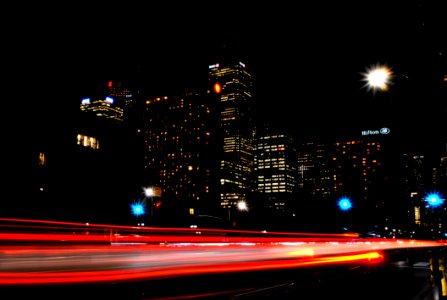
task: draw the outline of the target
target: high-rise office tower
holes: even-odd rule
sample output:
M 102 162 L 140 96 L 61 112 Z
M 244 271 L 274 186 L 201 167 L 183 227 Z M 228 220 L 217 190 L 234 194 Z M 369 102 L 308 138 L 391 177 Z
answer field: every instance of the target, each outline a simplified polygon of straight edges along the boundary
M 125 119 L 129 117 L 130 110 L 133 106 L 135 102 L 135 98 L 132 92 L 132 89 L 122 81 L 111 80 L 98 83 L 91 95 L 82 99 L 81 104 L 81 110 L 85 112 L 91 112 L 97 116 L 121 122 Z
M 346 197 L 351 199 L 355 208 L 352 209 L 358 219 L 356 223 L 366 224 L 370 221 L 382 225 L 386 222 L 392 222 L 391 218 L 402 205 L 402 200 L 398 196 L 395 177 L 398 160 L 391 146 L 392 136 L 390 129 L 385 127 L 377 129 L 361 131 L 361 137 L 349 139 L 342 139 L 334 143 L 331 154 L 330 168 L 333 173 L 331 175 L 333 184 L 331 193 L 334 198 L 334 204 L 339 198 Z
M 81 111 L 88 113 L 91 113 L 101 118 L 104 118 L 114 120 L 118 122 L 123 122 L 123 109 L 115 104 L 115 100 L 111 97 L 106 97 L 103 99 L 96 99 L 86 98 L 82 99 L 80 107 Z
M 287 134 L 269 130 L 270 131 L 258 135 L 257 140 L 257 147 L 255 165 L 255 172 L 257 179 L 257 190 L 264 195 L 267 200 L 267 206 L 270 210 L 274 210 L 282 213 L 291 212 L 293 210 L 289 208 L 297 206 L 291 202 L 298 200 L 294 196 L 297 186 L 297 153 L 293 138 Z
M 438 185 L 441 187 L 443 187 L 443 190 L 444 194 L 447 194 L 447 156 L 443 157 L 442 156 L 441 161 L 439 166 L 438 175 Z
M 400 197 L 407 203 L 407 207 L 402 206 L 402 209 L 407 209 L 408 213 L 409 223 L 412 224 L 420 225 L 423 220 L 424 204 L 424 200 L 426 189 L 430 184 L 431 178 L 430 173 L 430 169 L 428 165 L 427 160 L 423 155 L 412 153 L 403 153 L 401 160 L 401 193 Z
M 236 206 L 239 201 L 246 201 L 248 195 L 254 188 L 253 172 L 254 158 L 254 138 L 255 138 L 253 87 L 252 75 L 248 71 L 246 66 L 243 62 L 238 61 L 234 62 L 220 62 L 209 66 L 209 82 L 215 86 L 215 92 L 219 95 L 221 140 L 223 151 L 220 163 L 220 204 L 222 208 L 230 209 Z
M 106 91 L 107 95 L 114 99 L 116 104 L 123 109 L 124 117 L 127 118 L 129 111 L 133 106 L 135 102 L 135 97 L 130 87 L 126 85 L 123 81 L 115 81 L 111 80 L 107 82 Z
M 80 100 L 80 109 L 72 140 L 74 148 L 68 160 L 72 165 L 72 173 L 82 177 L 82 181 L 71 195 L 79 200 L 78 206 L 83 214 L 104 220 L 124 220 L 131 214 L 125 214 L 123 208 L 127 208 L 140 170 L 139 144 L 134 139 L 134 130 L 124 118 L 126 100 L 131 98 L 130 89 L 125 88 L 121 82 L 101 81 L 95 83 L 84 93 L 88 96 Z M 100 212 L 105 207 L 110 213 L 108 214 Z
M 298 184 L 300 188 L 315 199 L 328 199 L 330 196 L 330 171 L 328 168 L 328 144 L 319 142 L 308 141 L 301 144 L 299 148 L 298 159 Z
M 216 173 L 218 167 L 216 137 L 215 113 L 214 106 L 215 95 L 210 91 L 197 91 L 187 92 L 179 95 L 159 97 L 146 100 L 142 132 L 144 143 L 144 161 L 146 178 L 144 184 L 148 186 L 158 186 L 162 192 L 160 212 L 152 215 L 156 220 L 174 223 L 190 221 L 194 216 L 206 213 L 216 205 L 217 195 L 215 187 L 219 185 Z M 163 221 L 160 217 L 161 211 L 165 213 Z

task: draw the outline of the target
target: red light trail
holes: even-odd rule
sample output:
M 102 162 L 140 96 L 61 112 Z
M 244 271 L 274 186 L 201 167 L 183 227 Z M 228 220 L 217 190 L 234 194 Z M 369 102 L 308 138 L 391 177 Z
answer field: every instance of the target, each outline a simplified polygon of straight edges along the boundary
M 116 282 L 138 280 L 147 280 L 207 274 L 285 269 L 341 264 L 364 264 L 379 263 L 384 260 L 384 250 L 406 248 L 441 247 L 444 243 L 436 241 L 388 239 L 361 239 L 355 234 L 327 234 L 245 231 L 228 231 L 215 229 L 163 228 L 81 224 L 38 220 L 0 219 L 0 268 L 0 285 L 25 285 L 106 282 Z

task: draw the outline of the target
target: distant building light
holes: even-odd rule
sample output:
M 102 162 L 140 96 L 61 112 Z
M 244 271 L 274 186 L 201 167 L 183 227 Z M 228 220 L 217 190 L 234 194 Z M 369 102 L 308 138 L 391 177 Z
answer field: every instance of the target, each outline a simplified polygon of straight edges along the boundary
M 390 133 L 390 129 L 385 127 L 383 128 L 381 128 L 380 131 L 381 134 L 389 134 Z
M 217 64 L 209 65 L 209 69 L 218 68 L 219 66 L 218 62 Z
M 107 97 L 106 96 L 105 101 L 111 104 L 113 104 L 114 101 L 113 98 L 109 97 Z
M 376 135 L 381 134 L 385 135 L 390 133 L 390 129 L 386 127 L 384 127 L 379 130 L 364 130 L 361 132 L 362 136 L 371 135 Z
M 87 105 L 91 103 L 91 99 L 89 98 L 85 98 L 81 100 L 81 104 L 83 105 Z
M 244 63 L 240 62 L 239 63 L 240 65 L 245 68 L 246 66 Z

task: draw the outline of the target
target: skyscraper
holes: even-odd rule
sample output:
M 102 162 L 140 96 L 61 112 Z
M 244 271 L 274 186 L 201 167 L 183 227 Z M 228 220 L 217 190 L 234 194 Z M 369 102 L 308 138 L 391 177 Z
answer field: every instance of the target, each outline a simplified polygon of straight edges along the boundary
M 325 143 L 321 142 L 308 141 L 301 144 L 299 148 L 298 159 L 298 185 L 305 191 L 315 199 L 329 199 L 330 195 L 330 171 L 327 166 L 328 162 L 328 157 L 329 145 Z
M 144 121 L 142 131 L 144 143 L 144 163 L 146 170 L 144 184 L 161 188 L 163 203 L 160 210 L 166 213 L 164 220 L 171 223 L 185 222 L 197 215 L 207 213 L 217 202 L 217 193 L 215 188 L 218 184 L 216 172 L 218 168 L 216 138 L 215 114 L 213 101 L 214 95 L 209 91 L 196 90 L 192 92 L 186 92 L 179 95 L 158 97 L 146 100 L 145 104 Z M 160 220 L 160 214 L 154 214 L 154 218 Z
M 123 122 L 123 109 L 114 103 L 114 99 L 110 97 L 106 97 L 105 99 L 94 99 L 86 98 L 82 99 L 80 109 L 84 112 L 88 113 L 92 113 L 99 117 L 104 118 L 111 119 L 119 122 Z
M 393 135 L 388 127 L 383 127 L 379 129 L 367 130 L 361 130 L 361 137 L 340 139 L 332 145 L 330 161 L 331 177 L 333 182 L 331 194 L 335 200 L 344 197 L 352 198 L 353 207 L 356 217 L 355 223 L 364 225 L 389 224 L 397 222 L 399 215 L 403 214 L 402 201 L 397 192 L 397 183 L 396 174 L 399 162 L 396 150 L 393 143 Z
M 124 118 L 128 118 L 130 110 L 133 106 L 135 101 L 132 91 L 123 81 L 114 81 L 110 80 L 98 83 L 92 95 L 83 99 L 81 103 L 81 110 L 85 112 L 90 112 L 99 117 L 106 118 L 117 121 L 122 122 Z
M 259 192 L 264 194 L 267 201 L 267 205 L 270 210 L 280 212 L 284 214 L 292 211 L 291 207 L 296 207 L 291 202 L 298 200 L 294 196 L 297 186 L 297 150 L 294 143 L 294 139 L 290 136 L 284 133 L 270 131 L 257 137 L 256 168 L 257 184 L 257 188 Z
M 253 111 L 253 86 L 252 75 L 248 72 L 245 63 L 238 61 L 225 61 L 227 62 L 217 63 L 209 66 L 209 82 L 215 86 L 215 92 L 219 94 L 220 116 L 220 126 L 222 146 L 223 151 L 220 163 L 220 202 L 221 207 L 230 209 L 236 206 L 239 201 L 246 201 L 248 195 L 254 188 L 253 174 L 254 160 L 254 147 L 255 129 Z

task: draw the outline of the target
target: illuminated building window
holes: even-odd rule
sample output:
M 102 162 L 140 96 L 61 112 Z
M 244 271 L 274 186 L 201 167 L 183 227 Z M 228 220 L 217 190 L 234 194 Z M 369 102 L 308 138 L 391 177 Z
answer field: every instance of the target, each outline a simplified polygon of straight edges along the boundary
M 46 164 L 46 157 L 45 153 L 41 152 L 39 154 L 39 165 L 41 166 L 45 166 Z
M 79 134 L 77 136 L 77 145 L 80 145 L 89 148 L 95 149 L 95 150 L 99 149 L 99 141 L 94 137 L 90 137 L 85 135 Z

